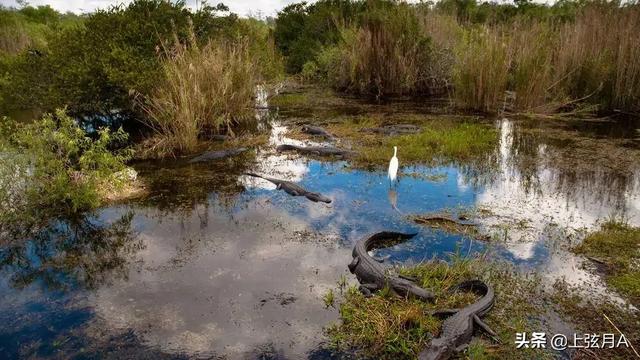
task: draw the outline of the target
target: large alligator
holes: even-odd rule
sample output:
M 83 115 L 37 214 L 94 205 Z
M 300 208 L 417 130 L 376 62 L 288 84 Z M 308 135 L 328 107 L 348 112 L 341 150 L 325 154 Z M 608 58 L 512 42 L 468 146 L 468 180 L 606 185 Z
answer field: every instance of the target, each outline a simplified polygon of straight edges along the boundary
M 327 197 L 315 192 L 310 192 L 298 185 L 294 183 L 289 181 L 283 180 L 267 177 L 253 173 L 248 172 L 244 175 L 261 178 L 266 180 L 276 185 L 278 190 L 283 190 L 287 193 L 293 196 L 303 196 L 310 200 L 314 202 L 321 202 L 330 203 L 333 201 Z
M 443 322 L 441 333 L 439 337 L 432 340 L 430 346 L 419 354 L 419 360 L 440 360 L 449 359 L 455 353 L 464 349 L 472 339 L 474 330 L 474 324 L 495 338 L 496 334 L 480 319 L 492 308 L 495 298 L 493 288 L 479 280 L 464 281 L 453 288 L 454 291 L 470 291 L 482 296 L 478 301 L 463 308 L 458 310 L 453 310 L 439 311 L 440 314 L 453 314 Z
M 353 260 L 348 266 L 351 273 L 355 274 L 360 284 L 360 291 L 367 296 L 374 292 L 387 287 L 396 294 L 402 296 L 414 296 L 425 301 L 432 301 L 434 297 L 433 293 L 418 286 L 414 283 L 405 278 L 388 273 L 380 261 L 373 258 L 367 252 L 372 249 L 376 243 L 383 243 L 386 241 L 402 239 L 409 239 L 416 235 L 386 231 L 383 231 L 364 237 L 357 242 L 352 252 Z
M 320 146 L 311 146 L 307 147 L 287 144 L 277 146 L 276 150 L 280 152 L 293 150 L 303 154 L 308 154 L 324 156 L 335 156 L 341 158 L 347 158 L 355 154 L 353 151 L 341 149 L 335 147 L 329 146 L 324 147 Z
M 231 149 L 225 150 L 211 151 L 207 151 L 189 160 L 189 163 L 193 163 L 202 162 L 220 159 L 224 158 L 238 155 L 248 150 L 248 149 L 243 147 L 241 148 Z

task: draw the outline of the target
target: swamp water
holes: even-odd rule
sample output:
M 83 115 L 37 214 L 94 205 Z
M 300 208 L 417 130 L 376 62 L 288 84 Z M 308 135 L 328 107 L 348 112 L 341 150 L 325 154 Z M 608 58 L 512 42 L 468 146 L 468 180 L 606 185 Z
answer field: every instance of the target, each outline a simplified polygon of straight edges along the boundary
M 563 276 L 571 283 L 588 283 L 590 288 L 606 291 L 602 283 L 584 268 L 583 260 L 566 252 L 583 234 L 611 216 L 623 216 L 633 225 L 640 226 L 640 125 L 605 122 L 537 122 L 502 119 L 484 121 L 498 130 L 499 142 L 482 164 L 460 164 L 436 167 L 402 167 L 402 143 L 398 155 L 403 175 L 399 184 L 391 190 L 384 170 L 368 171 L 353 168 L 345 161 L 323 162 L 296 155 L 275 153 L 275 144 L 300 142 L 287 137 L 287 127 L 297 120 L 376 112 L 425 113 L 434 109 L 402 103 L 372 106 L 346 100 L 345 106 L 261 110 L 268 118 L 269 143 L 248 156 L 194 165 L 182 160 L 134 165 L 150 193 L 143 199 L 106 207 L 90 218 L 54 224 L 45 232 L 22 245 L 0 249 L 0 358 L 128 357 L 133 358 L 330 358 L 322 328 L 338 319 L 337 309 L 324 307 L 322 296 L 344 276 L 352 283 L 356 281 L 347 269 L 353 244 L 365 234 L 385 229 L 419 233 L 413 240 L 376 252 L 390 264 L 411 264 L 457 251 L 463 255 L 485 252 L 491 258 L 508 260 L 525 271 L 537 272 L 550 282 Z M 414 224 L 407 215 L 446 211 L 454 215 L 468 214 L 492 240 L 487 242 Z M 266 181 L 241 175 L 245 170 L 293 181 L 333 199 L 332 204 L 314 203 L 302 197 L 291 197 Z

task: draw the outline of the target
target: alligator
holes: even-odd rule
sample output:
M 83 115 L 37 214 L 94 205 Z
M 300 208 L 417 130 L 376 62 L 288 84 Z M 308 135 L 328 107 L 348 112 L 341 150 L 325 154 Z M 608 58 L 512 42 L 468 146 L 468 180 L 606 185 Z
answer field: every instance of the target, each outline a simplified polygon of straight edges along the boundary
M 309 125 L 303 125 L 302 128 L 302 132 L 312 135 L 322 136 L 330 140 L 332 140 L 336 138 L 330 133 L 326 130 L 320 127 Z
M 432 301 L 434 297 L 433 293 L 418 286 L 407 278 L 394 275 L 388 273 L 384 266 L 380 264 L 381 261 L 370 256 L 368 252 L 375 244 L 391 240 L 400 240 L 410 239 L 417 234 L 408 234 L 388 231 L 384 231 L 369 235 L 359 240 L 354 247 L 352 255 L 354 260 L 347 266 L 351 273 L 355 274 L 360 284 L 359 290 L 366 296 L 370 296 L 372 292 L 380 290 L 387 287 L 394 293 L 400 296 L 412 296 L 427 301 Z
M 226 141 L 231 139 L 232 138 L 228 135 L 220 134 L 215 134 L 210 136 L 210 139 L 214 141 Z
M 241 147 L 241 148 L 213 151 L 207 151 L 189 160 L 189 163 L 193 163 L 202 162 L 221 159 L 224 158 L 238 155 L 248 150 L 247 148 Z
M 276 185 L 278 190 L 283 190 L 287 193 L 293 196 L 303 196 L 310 200 L 314 202 L 321 202 L 330 203 L 333 201 L 331 199 L 318 193 L 310 192 L 298 185 L 292 182 L 268 177 L 249 172 L 244 175 L 261 178 L 266 180 Z
M 492 287 L 479 280 L 472 280 L 462 282 L 454 287 L 452 291 L 470 291 L 482 296 L 478 301 L 463 308 L 458 310 L 446 310 L 437 312 L 438 315 L 452 315 L 444 321 L 441 333 L 439 337 L 432 340 L 430 346 L 424 350 L 419 355 L 419 360 L 442 360 L 451 358 L 454 353 L 462 351 L 472 339 L 474 330 L 474 324 L 496 339 L 496 333 L 487 326 L 481 319 L 492 307 L 494 303 L 495 297 Z
M 359 131 L 364 132 L 377 133 L 389 135 L 414 134 L 420 132 L 421 128 L 418 126 L 410 124 L 397 124 L 393 125 L 388 125 L 379 127 L 371 128 L 363 128 Z
M 311 146 L 307 147 L 287 144 L 277 146 L 276 150 L 280 152 L 293 150 L 303 154 L 308 154 L 330 156 L 335 156 L 341 158 L 347 158 L 352 156 L 355 154 L 353 151 L 341 149 L 335 147 L 329 146 L 325 147 L 317 146 Z

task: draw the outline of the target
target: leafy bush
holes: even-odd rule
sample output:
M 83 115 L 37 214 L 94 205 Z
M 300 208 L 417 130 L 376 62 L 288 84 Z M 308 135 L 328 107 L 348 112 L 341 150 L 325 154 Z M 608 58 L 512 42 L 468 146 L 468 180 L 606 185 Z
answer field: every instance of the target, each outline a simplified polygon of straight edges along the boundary
M 323 48 L 336 44 L 341 38 L 340 27 L 349 24 L 365 7 L 365 1 L 339 0 L 321 0 L 309 5 L 303 2 L 289 5 L 279 12 L 276 19 L 274 33 L 276 45 L 286 58 L 286 70 L 291 73 L 297 73 L 301 71 L 305 63 L 314 59 Z
M 28 48 L 41 48 L 46 46 L 47 37 L 52 33 L 59 29 L 66 28 L 81 21 L 83 17 L 70 13 L 62 14 L 47 5 L 38 7 L 26 6 L 18 10 L 4 8 L 0 5 L 0 55 L 15 55 Z
M 126 141 L 127 135 L 121 129 L 113 133 L 107 129 L 99 130 L 96 138 L 92 138 L 71 118 L 62 109 L 53 114 L 46 114 L 42 119 L 27 125 L 15 123 L 3 118 L 0 146 L 0 203 L 3 210 L 0 214 L 0 234 L 35 230 L 51 219 L 72 217 L 76 214 L 96 208 L 100 203 L 105 192 L 120 185 L 123 180 L 113 174 L 125 168 L 124 162 L 131 156 L 129 150 L 112 151 L 109 146 Z

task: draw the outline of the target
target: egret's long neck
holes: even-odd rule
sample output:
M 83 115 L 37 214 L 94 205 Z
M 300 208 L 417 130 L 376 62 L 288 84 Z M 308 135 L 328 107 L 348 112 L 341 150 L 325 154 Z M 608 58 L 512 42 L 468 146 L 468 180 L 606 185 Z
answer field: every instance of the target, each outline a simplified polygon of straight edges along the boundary
M 394 147 L 394 157 L 396 157 L 397 153 L 397 148 Z

